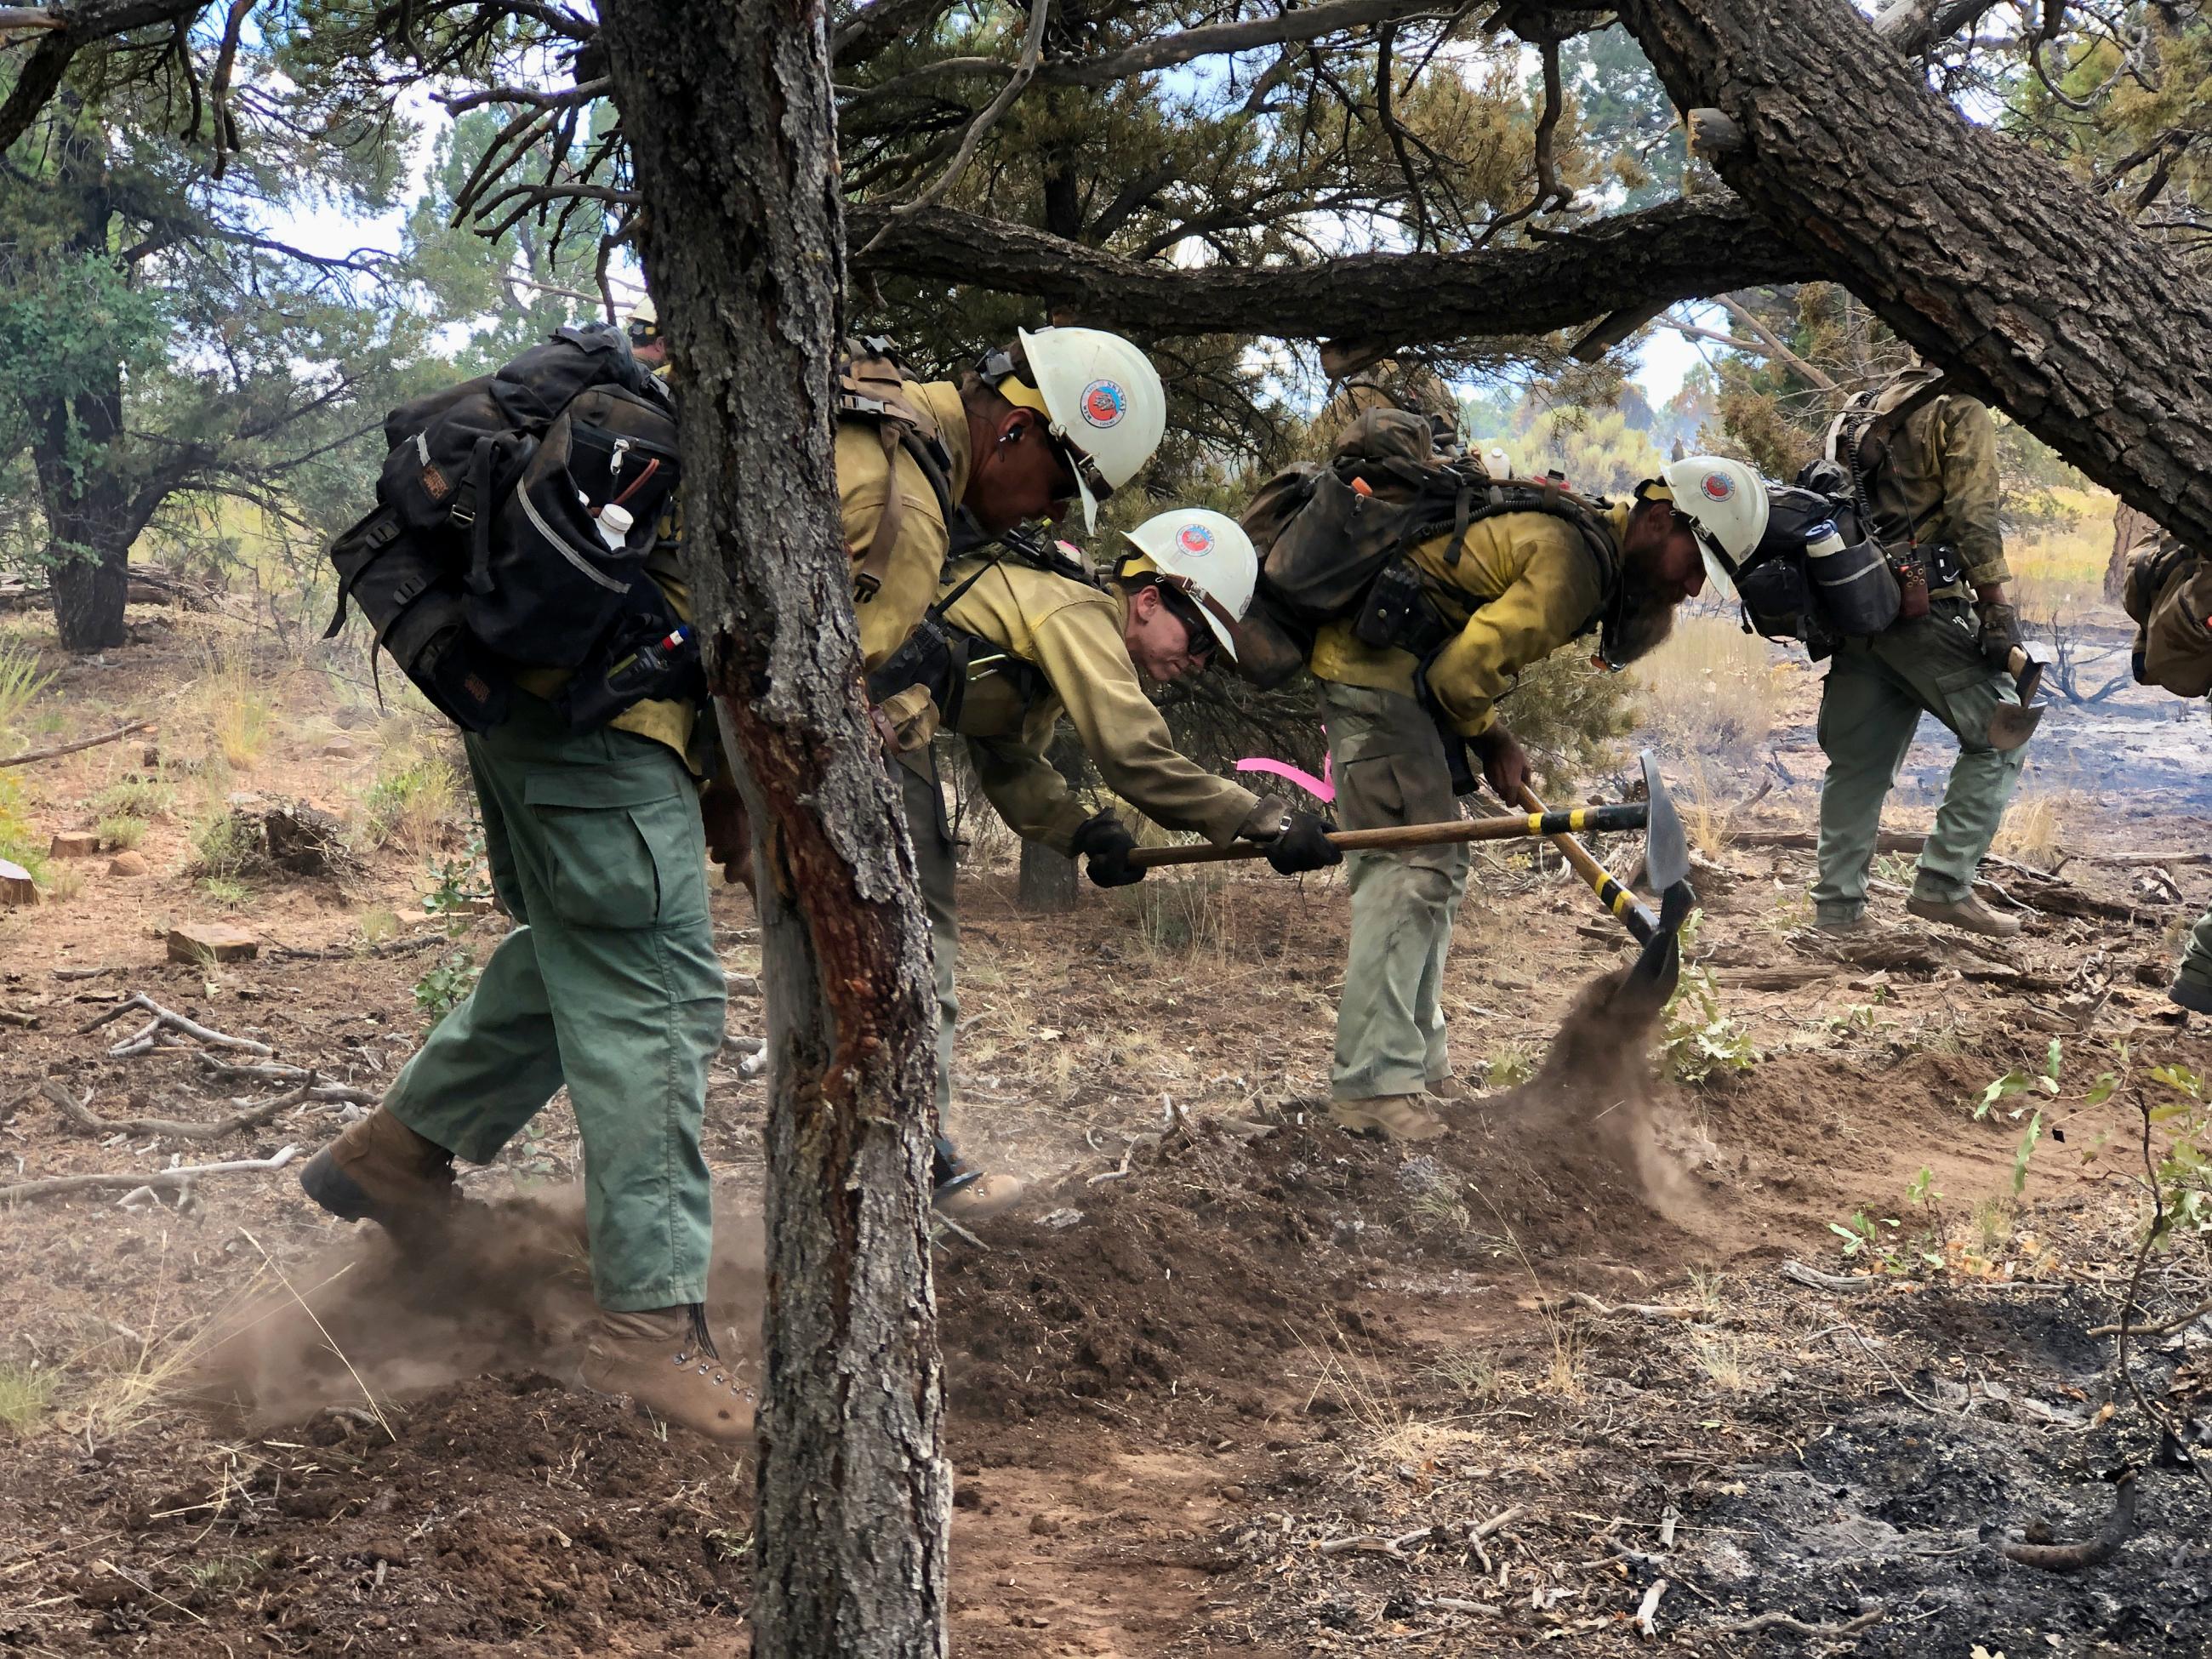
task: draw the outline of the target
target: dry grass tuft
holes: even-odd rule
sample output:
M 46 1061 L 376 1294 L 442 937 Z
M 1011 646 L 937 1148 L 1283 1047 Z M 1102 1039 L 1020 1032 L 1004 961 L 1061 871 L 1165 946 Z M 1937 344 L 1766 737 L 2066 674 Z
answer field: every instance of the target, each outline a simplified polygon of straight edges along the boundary
M 1742 752 L 1761 745 L 1773 729 L 1782 696 L 1783 678 L 1791 671 L 1778 649 L 1759 637 L 1745 634 L 1732 618 L 1710 616 L 1685 616 L 1663 645 L 1630 671 L 1644 692 L 1641 702 L 1644 725 L 1675 754 Z
M 51 1369 L 0 1364 L 0 1427 L 16 1438 L 27 1437 L 41 1425 L 51 1407 L 59 1376 Z
M 2078 805 L 2075 796 L 2061 792 L 2027 794 L 2016 797 L 2008 811 L 1995 842 L 1996 851 L 2019 862 L 2045 870 L 2054 868 L 2059 859 L 2059 841 L 2065 820 Z

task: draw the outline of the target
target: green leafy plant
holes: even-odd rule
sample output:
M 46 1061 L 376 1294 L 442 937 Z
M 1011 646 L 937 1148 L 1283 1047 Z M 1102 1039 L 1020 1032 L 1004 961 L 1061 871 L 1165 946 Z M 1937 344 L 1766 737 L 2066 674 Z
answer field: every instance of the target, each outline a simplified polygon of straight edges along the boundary
M 39 673 L 35 651 L 11 641 L 0 641 L 0 734 L 13 730 L 37 697 L 52 684 L 54 675 Z
M 155 779 L 133 775 L 110 786 L 95 799 L 93 811 L 102 818 L 131 817 L 148 821 L 166 816 L 173 806 L 174 791 L 167 785 Z
M 428 915 L 462 917 L 479 913 L 493 895 L 485 855 L 485 842 L 480 831 L 471 836 L 465 851 L 433 863 L 434 885 L 422 897 L 423 908 Z
M 117 850 L 131 850 L 143 842 L 148 826 L 143 818 L 128 815 L 117 815 L 100 818 L 94 828 L 103 844 Z
M 1486 1062 L 1486 1086 L 1497 1089 L 1512 1088 L 1526 1083 L 1534 1075 L 1537 1054 L 1528 1044 L 1510 1042 L 1502 1045 Z
M 433 1030 L 468 997 L 474 987 L 479 971 L 471 954 L 464 950 L 452 951 L 416 982 L 411 990 L 417 1010 L 428 1017 L 427 1030 Z
M 1685 1085 L 1703 1084 L 1717 1072 L 1748 1070 L 1762 1059 L 1746 1025 L 1723 1013 L 1711 973 L 1700 964 L 1686 966 L 1677 989 L 1667 1007 L 1662 1020 L 1662 1053 L 1670 1075 Z
M 200 891 L 209 901 L 222 909 L 234 912 L 244 909 L 252 902 L 252 890 L 235 878 L 212 876 L 204 878 L 198 884 Z

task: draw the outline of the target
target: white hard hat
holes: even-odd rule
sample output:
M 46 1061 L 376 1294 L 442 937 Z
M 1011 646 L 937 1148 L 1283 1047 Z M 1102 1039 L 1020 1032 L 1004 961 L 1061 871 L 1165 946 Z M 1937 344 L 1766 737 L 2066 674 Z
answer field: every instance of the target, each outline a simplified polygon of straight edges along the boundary
M 659 337 L 659 328 L 656 306 L 649 295 L 641 295 L 629 309 L 624 319 L 624 331 L 634 342 L 648 342 Z
M 1095 530 L 1097 502 L 1132 479 L 1153 454 L 1165 430 L 1165 394 L 1158 372 L 1140 350 L 1117 334 L 1086 328 L 1060 327 L 1018 332 L 1035 391 L 1030 395 L 1018 377 L 997 389 L 1018 404 L 1041 407 L 1068 455 L 1082 500 L 1086 531 Z
M 1236 628 L 1250 605 L 1256 584 L 1259 560 L 1248 534 L 1236 520 L 1221 513 L 1202 508 L 1182 508 L 1158 514 L 1125 534 L 1164 581 L 1193 600 L 1232 662 L 1237 659 Z M 1144 574 L 1145 562 L 1132 561 L 1122 569 Z
M 1677 511 L 1692 521 L 1709 573 L 1718 581 L 1732 586 L 1734 574 L 1762 541 L 1769 521 L 1770 499 L 1765 481 L 1747 462 L 1715 456 L 1692 456 L 1668 464 L 1661 472 Z

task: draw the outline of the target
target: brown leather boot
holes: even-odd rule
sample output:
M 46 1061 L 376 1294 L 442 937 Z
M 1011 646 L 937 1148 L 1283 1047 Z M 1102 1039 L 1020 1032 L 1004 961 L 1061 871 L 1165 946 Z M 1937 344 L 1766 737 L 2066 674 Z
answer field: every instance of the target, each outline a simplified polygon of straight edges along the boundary
M 2021 933 L 2021 922 L 2015 917 L 1995 913 L 1972 893 L 1957 900 L 1941 900 L 1916 890 L 1908 897 L 1907 910 L 1916 917 L 1943 923 L 1989 938 L 2009 939 Z
M 442 1217 L 457 1198 L 452 1152 L 418 1135 L 381 1105 L 313 1157 L 301 1169 L 299 1182 L 309 1198 L 330 1213 L 348 1222 L 370 1218 L 392 1231 L 431 1224 Z
M 1447 1074 L 1443 1077 L 1429 1079 L 1425 1086 L 1427 1094 L 1434 1099 L 1449 1103 L 1462 1103 L 1471 1098 L 1470 1091 L 1464 1081 L 1455 1075 Z
M 580 1371 L 585 1387 L 599 1394 L 629 1396 L 658 1415 L 714 1439 L 732 1442 L 753 1437 L 757 1393 L 718 1358 L 701 1309 L 679 1306 L 651 1311 L 600 1312 L 585 1334 L 585 1352 Z
M 1425 1142 L 1448 1134 L 1449 1127 L 1430 1109 L 1431 1098 L 1424 1094 L 1401 1094 L 1354 1100 L 1332 1100 L 1328 1109 L 1331 1119 L 1340 1127 L 1355 1133 L 1378 1133 L 1395 1142 Z
M 984 1174 L 933 1199 L 933 1207 L 940 1213 L 963 1224 L 970 1224 L 1000 1213 L 1020 1198 L 1027 1185 L 1017 1176 L 1001 1172 Z

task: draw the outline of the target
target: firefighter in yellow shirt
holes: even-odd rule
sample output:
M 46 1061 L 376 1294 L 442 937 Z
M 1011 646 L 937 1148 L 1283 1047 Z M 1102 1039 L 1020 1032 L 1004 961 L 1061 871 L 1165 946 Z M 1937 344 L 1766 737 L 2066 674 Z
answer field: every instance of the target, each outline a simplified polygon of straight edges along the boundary
M 1048 569 L 1012 553 L 977 554 L 957 562 L 914 642 L 871 678 L 884 708 L 901 706 L 892 680 L 926 690 L 945 729 L 961 735 L 986 797 L 1018 835 L 1085 860 L 1092 881 L 1109 887 L 1143 878 L 1129 860 L 1135 840 L 1113 812 L 1085 803 L 1047 757 L 1059 721 L 1065 717 L 1113 794 L 1168 829 L 1197 832 L 1218 845 L 1241 838 L 1261 843 L 1278 872 L 1296 873 L 1340 862 L 1324 820 L 1206 771 L 1179 751 L 1141 683 L 1168 684 L 1200 673 L 1218 657 L 1235 658 L 1237 625 L 1251 599 L 1258 568 L 1249 539 L 1232 519 L 1200 508 L 1160 514 L 1126 536 L 1131 547 L 1103 590 L 1068 566 Z M 939 1010 L 938 1098 L 940 1117 L 950 1104 L 953 1030 L 957 1020 L 955 857 L 924 719 L 902 726 L 900 773 L 931 921 Z M 1011 1176 L 964 1172 L 959 1208 L 1000 1208 L 1020 1190 Z
M 1616 667 L 1646 653 L 1666 636 L 1675 605 L 1701 590 L 1704 574 L 1697 544 L 1663 483 L 1646 482 L 1633 501 L 1589 513 L 1504 512 L 1416 544 L 1407 556 L 1448 635 L 1425 660 L 1403 649 L 1364 644 L 1346 621 L 1323 627 L 1308 660 L 1322 691 L 1340 822 L 1346 830 L 1445 820 L 1460 816 L 1444 732 L 1473 749 L 1494 793 L 1515 808 L 1529 775 L 1527 758 L 1495 707 L 1523 670 L 1579 635 L 1602 627 L 1604 658 Z M 1447 1132 L 1434 1103 L 1462 1093 L 1450 1064 L 1440 998 L 1441 978 L 1471 860 L 1464 844 L 1399 854 L 1351 854 L 1346 860 L 1352 900 L 1352 933 L 1332 1070 L 1332 1118 L 1343 1127 L 1408 1140 L 1427 1140 Z M 1372 411 L 1362 420 L 1405 419 L 1395 411 Z

